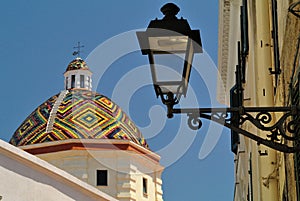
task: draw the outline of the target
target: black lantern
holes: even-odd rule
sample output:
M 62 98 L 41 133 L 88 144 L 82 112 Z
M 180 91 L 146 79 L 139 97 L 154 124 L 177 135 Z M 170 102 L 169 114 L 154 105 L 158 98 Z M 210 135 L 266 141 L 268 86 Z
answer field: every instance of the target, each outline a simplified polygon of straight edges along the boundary
M 172 99 L 173 104 L 180 99 L 181 95 L 186 96 L 187 89 L 191 70 L 194 53 L 202 53 L 202 48 L 199 30 L 191 30 L 191 29 L 186 19 L 178 19 L 176 16 L 180 9 L 174 3 L 168 3 L 161 8 L 161 12 L 164 14 L 164 18 L 160 20 L 156 19 L 151 21 L 146 31 L 144 32 L 137 32 L 137 35 L 141 49 L 143 55 L 148 55 L 154 87 L 157 97 L 160 97 L 165 104 Z

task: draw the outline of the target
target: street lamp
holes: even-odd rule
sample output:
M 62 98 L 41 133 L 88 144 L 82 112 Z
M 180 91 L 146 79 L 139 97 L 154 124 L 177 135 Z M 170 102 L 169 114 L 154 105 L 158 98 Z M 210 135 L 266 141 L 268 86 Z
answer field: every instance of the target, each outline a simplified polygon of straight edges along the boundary
M 226 108 L 174 108 L 174 105 L 178 104 L 181 97 L 186 95 L 192 64 L 194 53 L 202 53 L 202 45 L 199 30 L 191 30 L 191 29 L 186 19 L 178 19 L 176 16 L 180 9 L 173 3 L 169 3 L 160 8 L 164 15 L 164 19 L 156 19 L 151 21 L 145 32 L 136 32 L 141 49 L 143 55 L 148 55 L 153 83 L 156 95 L 161 98 L 162 102 L 167 106 L 167 117 L 172 118 L 174 114 L 184 114 L 188 115 L 188 124 L 190 128 L 196 130 L 201 128 L 202 124 L 201 118 L 209 119 L 222 125 L 230 129 L 234 132 L 241 134 L 261 144 L 282 152 L 291 153 L 300 151 L 300 147 L 290 146 L 290 143 L 283 142 L 282 139 L 293 142 L 298 139 L 294 136 L 299 130 L 299 125 L 300 107 L 295 106 L 285 107 L 245 107 L 242 105 L 243 91 L 241 78 L 242 76 L 240 65 L 236 65 L 236 86 L 231 90 L 232 107 Z M 267 138 L 265 139 L 247 130 L 242 125 L 246 122 L 250 122 L 259 130 L 268 132 Z M 282 114 L 274 124 L 270 125 L 275 118 L 273 113 Z M 169 64 L 167 69 L 163 62 L 159 63 L 163 56 Z M 179 58 L 184 61 L 182 65 L 178 65 L 178 62 L 173 62 Z
M 160 96 L 163 103 L 170 107 L 179 101 L 181 96 L 186 96 L 187 89 L 192 65 L 193 58 L 195 53 L 202 53 L 202 47 L 199 30 L 191 30 L 191 29 L 186 19 L 177 19 L 176 15 L 180 9 L 175 4 L 169 3 L 160 8 L 165 17 L 161 20 L 152 20 L 145 32 L 137 32 L 137 36 L 141 47 L 142 55 L 148 55 L 151 69 L 153 84 L 157 97 Z M 163 65 L 163 58 L 168 61 L 175 61 L 172 66 L 174 68 L 170 69 Z M 168 117 L 170 118 L 174 115 L 168 112 Z M 182 60 L 184 65 L 180 64 Z

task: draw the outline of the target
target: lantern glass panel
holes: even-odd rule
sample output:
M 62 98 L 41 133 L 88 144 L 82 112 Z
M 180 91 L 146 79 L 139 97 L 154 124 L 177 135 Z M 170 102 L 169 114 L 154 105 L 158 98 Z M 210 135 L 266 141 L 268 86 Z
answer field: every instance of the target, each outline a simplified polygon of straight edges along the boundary
M 187 48 L 188 38 L 188 36 L 161 36 L 159 37 L 149 37 L 149 45 L 151 50 L 155 52 L 185 52 Z
M 162 93 L 165 94 L 169 92 L 171 92 L 175 94 L 181 94 L 183 91 L 182 86 L 183 88 L 183 81 L 182 83 L 183 77 L 182 77 L 184 62 L 184 54 L 156 54 L 158 55 L 154 55 L 154 58 L 155 64 L 153 65 L 155 73 L 155 83 L 159 86 Z
M 184 55 L 182 54 L 172 54 L 164 55 L 160 54 L 154 56 L 156 72 L 156 80 L 159 82 L 179 81 L 183 80 L 182 79 L 182 76 L 184 64 Z

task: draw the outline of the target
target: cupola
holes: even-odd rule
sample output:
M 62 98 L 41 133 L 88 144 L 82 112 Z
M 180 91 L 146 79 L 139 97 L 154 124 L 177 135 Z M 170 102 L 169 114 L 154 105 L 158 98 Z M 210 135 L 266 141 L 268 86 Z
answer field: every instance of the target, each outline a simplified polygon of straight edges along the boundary
M 87 65 L 84 60 L 79 57 L 77 57 L 77 58 L 70 62 L 64 74 L 65 80 L 65 88 L 66 90 L 77 89 L 81 89 L 92 90 L 92 73 L 89 69 Z

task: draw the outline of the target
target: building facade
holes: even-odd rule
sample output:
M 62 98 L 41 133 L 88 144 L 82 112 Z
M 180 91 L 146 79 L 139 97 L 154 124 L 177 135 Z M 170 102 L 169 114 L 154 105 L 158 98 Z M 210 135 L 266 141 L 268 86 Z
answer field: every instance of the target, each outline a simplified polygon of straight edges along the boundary
M 235 71 L 237 65 L 241 66 L 243 86 L 243 95 L 241 103 L 244 106 L 276 106 L 299 105 L 299 54 L 300 18 L 293 14 L 292 9 L 300 11 L 300 2 L 293 0 L 219 0 L 219 71 L 222 79 L 219 83 L 218 97 L 220 102 L 230 105 L 230 96 L 226 96 L 235 84 Z M 299 187 L 299 153 L 291 154 L 285 154 L 274 150 L 263 145 L 259 145 L 254 141 L 232 132 L 232 150 L 235 155 L 235 180 L 234 201 L 293 201 L 300 200 Z M 242 126 L 263 138 L 267 138 L 267 134 L 257 129 L 249 122 Z M 282 138 L 282 143 L 286 143 Z

